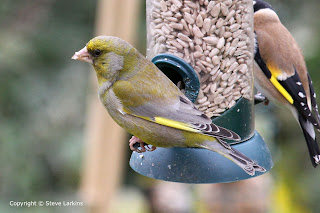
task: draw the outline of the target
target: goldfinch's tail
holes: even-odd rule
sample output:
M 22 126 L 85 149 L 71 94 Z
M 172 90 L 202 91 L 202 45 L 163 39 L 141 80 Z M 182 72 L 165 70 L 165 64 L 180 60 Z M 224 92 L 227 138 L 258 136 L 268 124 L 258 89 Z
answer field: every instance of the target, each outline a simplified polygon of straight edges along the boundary
M 304 135 L 308 148 L 311 161 L 313 166 L 316 168 L 320 162 L 320 151 L 317 142 L 315 134 L 314 125 L 313 127 L 312 123 L 307 120 L 302 117 L 304 116 L 299 115 L 298 119 Z
M 314 112 L 314 116 L 315 115 L 318 126 L 320 126 L 320 118 L 318 106 L 316 102 L 316 94 L 314 90 L 313 84 L 310 76 L 308 72 L 307 74 L 308 74 L 309 87 L 310 91 L 310 96 L 312 108 Z M 317 130 L 320 131 L 320 129 Z
M 257 164 L 252 160 L 240 152 L 233 148 L 227 143 L 221 139 L 217 139 L 217 141 L 208 141 L 201 144 L 201 147 L 204 148 L 214 151 L 220 154 L 234 162 L 248 174 L 252 176 L 254 176 L 256 171 L 263 172 L 267 171 L 262 167 Z

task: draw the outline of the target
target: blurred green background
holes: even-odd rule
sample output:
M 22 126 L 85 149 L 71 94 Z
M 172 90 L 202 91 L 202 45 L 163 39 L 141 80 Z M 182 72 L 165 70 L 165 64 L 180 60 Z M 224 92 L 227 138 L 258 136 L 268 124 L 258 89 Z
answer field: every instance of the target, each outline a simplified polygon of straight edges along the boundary
M 49 0 L 15 1 L 3 0 L 0 5 L 0 24 L 1 28 L 0 51 L 0 212 L 85 212 L 83 207 L 68 208 L 64 210 L 60 207 L 54 208 L 14 208 L 9 205 L 9 201 L 56 200 L 81 200 L 77 195 L 79 184 L 82 159 L 87 103 L 87 95 L 89 94 L 90 70 L 89 66 L 83 63 L 76 63 L 70 59 L 74 52 L 82 48 L 87 41 L 94 36 L 94 27 L 96 12 L 96 1 Z M 320 191 L 320 170 L 312 168 L 302 133 L 297 123 L 288 111 L 271 104 L 267 107 L 261 104 L 256 108 L 256 128 L 265 139 L 272 153 L 275 165 L 271 172 L 273 179 L 273 188 L 270 212 L 286 212 L 316 212 L 320 207 L 319 197 Z M 318 17 L 320 2 L 316 0 L 303 1 L 297 0 L 270 0 L 283 23 L 295 37 L 303 52 L 316 92 L 320 95 L 320 22 Z M 128 168 L 121 188 L 129 198 L 118 198 L 126 202 L 139 203 L 146 199 L 139 181 L 140 176 Z M 141 32 L 139 51 L 145 54 L 145 32 Z M 140 30 L 145 28 L 144 12 L 141 16 Z M 141 0 L 141 8 L 145 5 Z M 136 212 L 133 207 L 131 212 Z

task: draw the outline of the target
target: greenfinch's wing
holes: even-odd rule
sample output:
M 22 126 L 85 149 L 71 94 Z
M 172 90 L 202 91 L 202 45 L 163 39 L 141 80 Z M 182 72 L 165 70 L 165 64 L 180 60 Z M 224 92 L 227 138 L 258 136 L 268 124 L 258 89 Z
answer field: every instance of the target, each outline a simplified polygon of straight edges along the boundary
M 145 87 L 146 85 L 135 87 L 128 81 L 118 81 L 114 86 L 115 95 L 119 98 L 123 106 L 123 111 L 133 116 L 145 119 L 162 125 L 187 131 L 211 136 L 224 139 L 236 140 L 240 140 L 240 137 L 234 132 L 218 126 L 213 123 L 205 114 L 198 110 L 192 102 L 176 87 L 171 88 L 169 84 L 165 91 L 158 88 L 160 90 L 150 89 Z M 156 88 L 156 85 L 152 86 Z

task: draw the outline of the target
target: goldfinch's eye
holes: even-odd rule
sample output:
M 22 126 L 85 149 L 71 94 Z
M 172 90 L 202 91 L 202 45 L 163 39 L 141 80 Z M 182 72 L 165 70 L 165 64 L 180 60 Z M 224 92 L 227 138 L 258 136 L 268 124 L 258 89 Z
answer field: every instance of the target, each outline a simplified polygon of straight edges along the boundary
M 101 50 L 97 49 L 95 49 L 93 53 L 95 57 L 96 56 L 97 57 L 101 55 Z

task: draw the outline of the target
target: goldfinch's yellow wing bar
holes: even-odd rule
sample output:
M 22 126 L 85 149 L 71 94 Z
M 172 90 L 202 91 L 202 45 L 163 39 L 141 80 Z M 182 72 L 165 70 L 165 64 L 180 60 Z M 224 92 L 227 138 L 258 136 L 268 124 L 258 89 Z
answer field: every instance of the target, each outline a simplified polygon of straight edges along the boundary
M 293 104 L 294 101 L 292 97 L 286 90 L 279 82 L 275 76 L 271 75 L 270 82 L 271 80 L 271 82 L 277 89 L 290 103 L 291 104 Z

